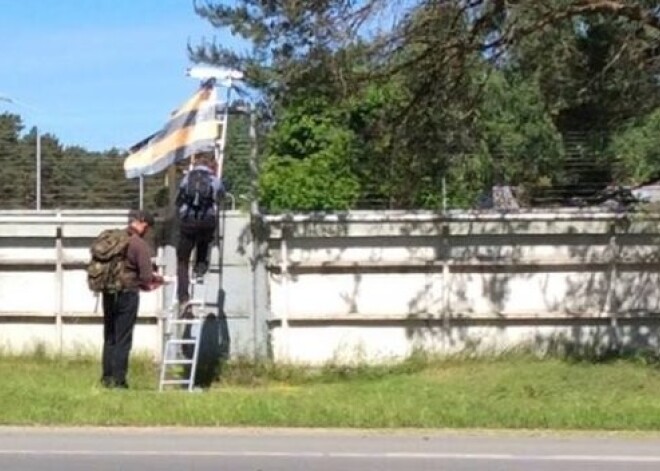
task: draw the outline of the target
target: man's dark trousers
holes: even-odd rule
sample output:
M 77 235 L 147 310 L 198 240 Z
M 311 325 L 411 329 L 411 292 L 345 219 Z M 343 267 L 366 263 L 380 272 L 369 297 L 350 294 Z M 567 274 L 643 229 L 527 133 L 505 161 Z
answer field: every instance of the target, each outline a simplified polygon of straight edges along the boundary
M 117 386 L 125 386 L 130 351 L 132 347 L 133 332 L 139 307 L 139 292 L 127 290 L 116 293 L 103 293 L 104 328 L 103 367 L 103 382 L 107 384 L 113 384 Z
M 196 251 L 195 261 L 197 266 L 196 269 L 203 267 L 208 267 L 208 259 L 209 247 L 213 240 L 215 232 L 215 219 L 210 220 L 194 221 L 186 221 L 181 223 L 178 242 L 176 251 L 177 259 L 177 295 L 179 303 L 184 303 L 189 300 L 188 283 L 189 285 L 189 261 L 194 248 Z

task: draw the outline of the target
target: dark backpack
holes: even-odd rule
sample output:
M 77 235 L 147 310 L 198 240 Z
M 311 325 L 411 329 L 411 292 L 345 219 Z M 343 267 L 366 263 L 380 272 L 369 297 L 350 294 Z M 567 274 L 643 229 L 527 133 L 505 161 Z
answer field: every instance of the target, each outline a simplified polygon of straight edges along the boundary
M 94 292 L 118 292 L 123 288 L 122 275 L 124 270 L 126 251 L 129 242 L 130 236 L 127 230 L 123 229 L 109 229 L 101 232 L 90 246 L 91 259 L 87 266 L 87 279 L 89 289 Z
M 213 207 L 214 201 L 214 193 L 212 175 L 207 171 L 200 169 L 194 169 L 188 173 L 186 185 L 180 191 L 177 200 L 177 205 L 180 207 L 185 204 L 187 208 L 187 215 L 192 213 L 196 219 L 203 217 L 209 209 Z

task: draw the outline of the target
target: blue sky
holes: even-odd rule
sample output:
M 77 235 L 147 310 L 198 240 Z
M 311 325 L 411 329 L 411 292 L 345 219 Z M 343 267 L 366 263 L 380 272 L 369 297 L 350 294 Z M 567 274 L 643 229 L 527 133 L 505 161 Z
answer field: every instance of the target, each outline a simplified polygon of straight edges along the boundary
M 217 30 L 193 12 L 192 0 L 0 0 L 0 94 L 30 106 L 21 106 L 0 102 L 0 113 L 7 111 L 21 115 L 28 127 L 38 125 L 41 130 L 57 135 L 63 145 L 79 145 L 91 150 L 103 150 L 115 147 L 124 149 L 157 130 L 164 124 L 170 112 L 195 92 L 199 82 L 185 76 L 185 70 L 190 64 L 186 48 L 188 43 L 197 44 L 205 40 L 223 41 L 238 48 L 239 43 L 226 32 Z

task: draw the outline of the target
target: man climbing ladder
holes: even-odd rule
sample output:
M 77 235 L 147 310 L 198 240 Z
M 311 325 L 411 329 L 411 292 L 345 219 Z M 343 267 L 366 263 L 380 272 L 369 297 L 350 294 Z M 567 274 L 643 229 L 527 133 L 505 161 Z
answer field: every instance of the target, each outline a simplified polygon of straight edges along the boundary
M 208 268 L 209 249 L 215 235 L 218 222 L 218 201 L 224 190 L 220 180 L 216 174 L 217 164 L 212 155 L 206 154 L 199 154 L 191 158 L 191 170 L 185 175 L 180 184 L 176 201 L 179 227 L 179 238 L 176 249 L 177 263 L 177 297 L 181 312 L 185 309 L 186 305 L 190 299 L 189 280 L 190 260 L 194 250 L 195 256 L 193 267 L 193 274 L 196 279 L 202 279 Z
M 181 385 L 192 391 L 198 386 L 208 387 L 215 378 L 221 354 L 221 343 L 218 319 L 223 308 L 218 300 L 216 313 L 206 312 L 209 294 L 215 283 L 208 283 L 205 276 L 209 266 L 211 244 L 218 247 L 217 264 L 210 273 L 218 273 L 218 293 L 222 292 L 222 244 L 224 224 L 220 225 L 224 212 L 221 204 L 223 188 L 218 175 L 214 172 L 218 167 L 208 154 L 194 156 L 191 160 L 190 169 L 180 183 L 176 207 L 180 227 L 177 248 L 177 305 L 166 321 L 164 350 L 161 368 L 160 391 L 167 385 Z M 168 367 L 183 367 L 183 371 L 175 377 Z

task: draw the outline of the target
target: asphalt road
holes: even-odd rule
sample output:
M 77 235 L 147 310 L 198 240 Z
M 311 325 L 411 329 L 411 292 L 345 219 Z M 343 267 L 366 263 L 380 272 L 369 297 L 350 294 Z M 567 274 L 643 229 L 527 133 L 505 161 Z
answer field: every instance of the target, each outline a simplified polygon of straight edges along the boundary
M 611 471 L 616 470 L 647 471 L 660 469 L 660 436 L 631 436 L 579 434 L 558 435 L 502 432 L 397 432 L 242 429 L 168 429 L 79 428 L 0 428 L 0 471 L 102 470 L 143 471 L 159 470 L 234 471 L 272 471 L 311 470 L 320 471 L 369 470 L 544 471 Z

